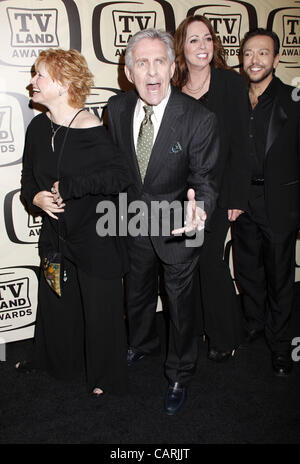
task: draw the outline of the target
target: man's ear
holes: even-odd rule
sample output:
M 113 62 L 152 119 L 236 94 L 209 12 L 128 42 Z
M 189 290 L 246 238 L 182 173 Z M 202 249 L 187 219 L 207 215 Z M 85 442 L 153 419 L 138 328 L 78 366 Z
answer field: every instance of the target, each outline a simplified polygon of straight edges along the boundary
M 276 69 L 279 63 L 280 59 L 280 54 L 277 54 L 274 59 L 273 68 Z
M 128 67 L 125 65 L 124 69 L 126 77 L 127 77 L 128 81 L 134 84 L 134 82 L 132 78 L 131 73 Z
M 174 61 L 171 66 L 170 71 L 170 78 L 171 80 L 174 74 L 176 65 L 175 62 L 176 61 Z

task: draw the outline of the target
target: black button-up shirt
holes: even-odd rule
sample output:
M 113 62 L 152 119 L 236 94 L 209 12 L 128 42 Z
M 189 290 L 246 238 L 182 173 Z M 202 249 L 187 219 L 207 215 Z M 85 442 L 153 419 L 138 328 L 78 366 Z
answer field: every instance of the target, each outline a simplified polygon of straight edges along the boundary
M 274 91 L 274 80 L 273 78 L 269 85 L 263 93 L 263 94 L 258 97 L 258 103 L 253 110 L 249 99 L 249 112 L 250 116 L 249 125 L 249 131 L 250 153 L 252 161 L 252 178 L 264 178 L 264 164 L 265 154 L 267 135 L 272 109 L 275 94 Z

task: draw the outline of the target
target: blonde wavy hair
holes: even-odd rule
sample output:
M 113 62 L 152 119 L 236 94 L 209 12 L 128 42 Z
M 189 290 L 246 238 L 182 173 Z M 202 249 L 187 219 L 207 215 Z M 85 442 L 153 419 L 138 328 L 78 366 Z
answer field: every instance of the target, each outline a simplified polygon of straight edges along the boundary
M 44 63 L 50 76 L 53 80 L 61 82 L 62 85 L 69 84 L 68 95 L 68 103 L 75 108 L 84 106 L 87 97 L 90 93 L 90 89 L 94 84 L 93 76 L 88 67 L 86 60 L 83 55 L 74 49 L 67 50 L 50 48 L 41 52 L 35 62 L 35 68 L 42 62 Z

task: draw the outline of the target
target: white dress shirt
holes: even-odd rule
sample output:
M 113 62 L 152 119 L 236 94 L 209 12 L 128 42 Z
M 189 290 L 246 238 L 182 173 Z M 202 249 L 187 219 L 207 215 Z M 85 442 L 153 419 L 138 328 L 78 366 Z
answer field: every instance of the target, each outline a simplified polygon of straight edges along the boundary
M 165 98 L 157 105 L 153 107 L 154 114 L 150 117 L 154 127 L 154 134 L 153 145 L 157 135 L 163 116 L 164 112 L 170 96 L 171 92 L 171 86 L 169 86 L 167 94 Z M 143 108 L 146 104 L 139 98 L 136 105 L 134 114 L 133 127 L 133 132 L 135 149 L 137 145 L 138 133 L 139 135 L 140 126 L 145 116 L 145 112 Z

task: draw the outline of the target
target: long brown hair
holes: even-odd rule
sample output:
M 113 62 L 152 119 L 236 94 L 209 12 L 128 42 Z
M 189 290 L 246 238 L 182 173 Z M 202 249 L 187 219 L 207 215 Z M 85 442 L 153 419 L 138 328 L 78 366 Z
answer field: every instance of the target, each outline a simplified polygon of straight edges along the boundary
M 173 84 L 181 89 L 186 83 L 188 79 L 188 69 L 184 54 L 184 48 L 188 25 L 197 21 L 205 24 L 209 31 L 212 37 L 214 50 L 213 57 L 211 63 L 214 68 L 229 69 L 229 67 L 226 62 L 226 52 L 220 40 L 217 36 L 209 20 L 205 17 L 201 15 L 187 16 L 180 24 L 177 29 L 174 36 L 174 45 L 176 56 L 175 63 L 176 61 L 176 69 L 172 80 Z

